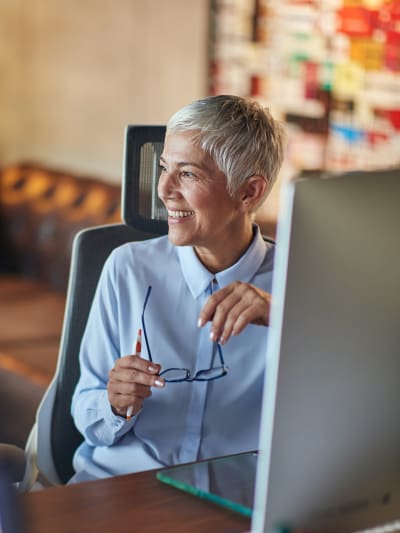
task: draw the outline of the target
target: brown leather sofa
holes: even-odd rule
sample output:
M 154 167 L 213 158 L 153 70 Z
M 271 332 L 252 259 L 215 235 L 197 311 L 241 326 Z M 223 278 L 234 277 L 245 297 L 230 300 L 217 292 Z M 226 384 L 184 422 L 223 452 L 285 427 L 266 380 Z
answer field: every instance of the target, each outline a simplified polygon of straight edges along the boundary
M 72 241 L 75 235 L 79 230 L 90 226 L 120 222 L 120 186 L 91 177 L 74 175 L 34 164 L 19 164 L 3 169 L 0 178 L 0 220 L 2 236 L 2 248 L 0 268 L 6 272 L 14 272 L 28 278 L 43 281 L 53 289 L 66 292 Z
M 0 370 L 4 385 L 17 376 L 25 381 L 21 389 L 23 395 L 34 383 L 39 389 L 35 399 L 29 398 L 25 400 L 25 409 L 29 411 L 32 418 L 41 393 L 52 377 L 56 364 L 64 311 L 73 238 L 79 230 L 93 226 L 120 222 L 120 185 L 107 182 L 96 177 L 83 176 L 50 168 L 44 165 L 32 163 L 21 163 L 4 168 L 0 174 Z M 0 435 L 2 442 L 14 442 L 26 438 L 26 432 L 17 424 L 22 439 L 15 438 L 10 427 L 2 420 Z M 1 397 L 0 417 L 2 412 L 15 412 L 16 402 L 22 399 L 13 397 Z

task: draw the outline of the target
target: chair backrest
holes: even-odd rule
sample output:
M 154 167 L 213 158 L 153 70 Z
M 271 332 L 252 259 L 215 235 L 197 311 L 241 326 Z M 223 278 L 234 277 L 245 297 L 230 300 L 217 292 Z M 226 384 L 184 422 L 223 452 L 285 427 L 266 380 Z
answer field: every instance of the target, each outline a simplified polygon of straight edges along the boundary
M 72 395 L 79 377 L 79 352 L 81 340 L 96 287 L 104 262 L 112 250 L 123 243 L 147 239 L 167 233 L 166 214 L 157 201 L 158 159 L 161 152 L 165 127 L 161 126 L 127 126 L 125 143 L 125 161 L 122 194 L 123 216 L 125 223 L 92 228 L 79 232 L 74 240 L 64 321 L 56 372 L 39 407 L 35 427 L 33 431 L 37 466 L 42 477 L 52 484 L 66 483 L 73 474 L 72 459 L 77 446 L 82 442 L 82 437 L 76 428 L 70 413 Z

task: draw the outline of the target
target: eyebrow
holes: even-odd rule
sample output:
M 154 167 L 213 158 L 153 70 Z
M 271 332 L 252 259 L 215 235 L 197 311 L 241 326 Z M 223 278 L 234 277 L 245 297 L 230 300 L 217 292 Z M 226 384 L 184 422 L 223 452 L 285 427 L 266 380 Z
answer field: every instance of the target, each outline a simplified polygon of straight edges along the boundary
M 200 169 L 200 170 L 204 170 L 205 166 L 203 165 L 199 165 L 198 163 L 187 161 L 189 162 L 184 161 L 176 163 L 178 167 L 189 166 L 193 166 Z M 161 155 L 159 160 L 165 163 L 166 163 L 166 161 Z

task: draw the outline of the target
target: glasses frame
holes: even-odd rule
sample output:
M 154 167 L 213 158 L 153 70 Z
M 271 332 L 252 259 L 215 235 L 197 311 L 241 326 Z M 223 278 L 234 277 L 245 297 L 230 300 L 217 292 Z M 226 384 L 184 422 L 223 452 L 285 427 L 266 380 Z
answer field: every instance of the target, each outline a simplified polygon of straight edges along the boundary
M 185 378 L 171 379 L 164 378 L 165 382 L 171 383 L 201 381 L 212 381 L 224 377 L 228 372 L 228 368 L 225 364 L 222 352 L 222 349 L 219 343 L 215 343 L 217 346 L 217 351 L 220 359 L 221 365 L 220 367 L 211 367 L 210 369 L 198 370 L 193 377 L 190 370 L 186 368 L 171 367 L 160 372 L 159 376 L 162 377 L 166 372 L 173 371 L 178 371 L 185 372 L 186 374 Z M 153 362 L 151 351 L 148 340 L 144 317 L 145 311 L 152 288 L 151 284 L 147 290 L 146 296 L 144 302 L 141 317 L 142 328 L 145 342 L 148 354 L 149 361 Z M 221 369 L 221 374 L 216 376 L 208 377 L 206 376 L 200 377 L 211 370 L 216 370 Z

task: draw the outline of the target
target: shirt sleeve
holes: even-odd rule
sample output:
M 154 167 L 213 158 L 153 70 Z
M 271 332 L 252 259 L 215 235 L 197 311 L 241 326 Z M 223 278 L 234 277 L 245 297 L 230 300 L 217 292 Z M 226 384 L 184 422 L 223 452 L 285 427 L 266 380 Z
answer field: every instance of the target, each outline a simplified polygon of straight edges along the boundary
M 118 302 L 116 287 L 116 277 L 115 252 L 113 252 L 106 261 L 102 271 L 89 315 L 79 354 L 80 370 L 80 377 L 73 395 L 71 412 L 76 426 L 90 446 L 109 446 L 113 444 L 134 426 L 136 417 L 128 421 L 124 418 L 114 414 L 108 400 L 107 387 L 109 371 L 114 367 L 116 359 L 120 357 Z

